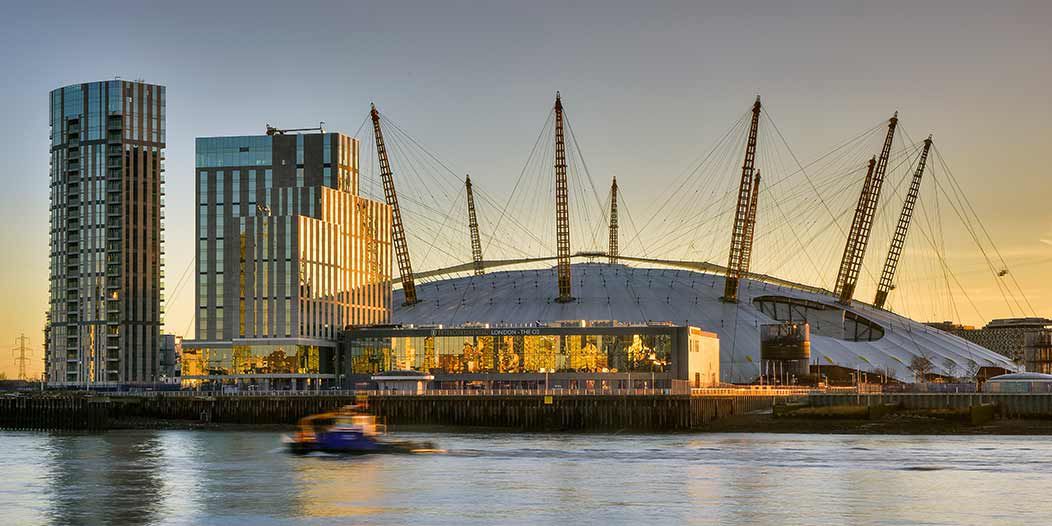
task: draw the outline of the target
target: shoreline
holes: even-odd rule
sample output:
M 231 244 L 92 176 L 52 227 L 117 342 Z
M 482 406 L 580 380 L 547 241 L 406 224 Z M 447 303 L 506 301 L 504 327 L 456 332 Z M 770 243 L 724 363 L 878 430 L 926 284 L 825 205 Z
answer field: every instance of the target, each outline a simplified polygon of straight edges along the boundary
M 724 433 L 744 434 L 755 433 L 778 434 L 842 434 L 867 435 L 1012 435 L 1052 436 L 1052 420 L 1032 419 L 997 419 L 978 425 L 927 416 L 895 414 L 878 419 L 823 419 L 819 418 L 775 417 L 771 413 L 728 416 L 690 430 L 674 431 L 661 431 L 628 429 L 590 430 L 536 429 L 526 430 L 508 427 L 495 427 L 405 424 L 389 426 L 392 432 L 426 433 L 431 432 L 511 434 L 673 434 Z M 267 424 L 221 423 L 166 419 L 138 418 L 117 420 L 110 430 L 116 431 L 131 430 L 245 431 L 274 432 L 290 432 L 296 429 L 295 424 Z

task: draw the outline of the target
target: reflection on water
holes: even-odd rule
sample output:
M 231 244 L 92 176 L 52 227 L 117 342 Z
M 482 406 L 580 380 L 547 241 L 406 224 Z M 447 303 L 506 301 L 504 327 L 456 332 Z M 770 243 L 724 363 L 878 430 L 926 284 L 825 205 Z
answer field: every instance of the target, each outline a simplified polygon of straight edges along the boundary
M 450 451 L 445 455 L 345 457 L 322 456 L 296 457 L 283 453 L 277 434 L 258 432 L 128 431 L 93 435 L 0 432 L 0 504 L 5 524 L 372 524 L 613 523 L 840 524 L 844 523 L 947 524 L 1047 523 L 1052 504 L 1045 496 L 1052 482 L 1052 444 L 1040 437 L 890 437 L 807 435 L 600 435 L 417 434 L 407 437 L 434 441 Z

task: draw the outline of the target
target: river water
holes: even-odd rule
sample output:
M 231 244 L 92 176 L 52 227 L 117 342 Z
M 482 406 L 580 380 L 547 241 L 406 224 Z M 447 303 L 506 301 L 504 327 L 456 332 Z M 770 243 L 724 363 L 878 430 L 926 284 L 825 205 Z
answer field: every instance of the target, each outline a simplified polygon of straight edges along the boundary
M 50 434 L 39 432 L 0 432 L 0 524 L 254 524 L 679 524 L 1052 524 L 1052 443 L 1048 438 L 1003 436 L 882 436 L 739 434 L 568 434 L 406 433 L 400 437 L 432 441 L 449 452 L 430 455 L 387 455 L 349 458 L 326 456 L 295 457 L 282 452 L 278 433 L 247 431 L 123 431 L 100 434 Z

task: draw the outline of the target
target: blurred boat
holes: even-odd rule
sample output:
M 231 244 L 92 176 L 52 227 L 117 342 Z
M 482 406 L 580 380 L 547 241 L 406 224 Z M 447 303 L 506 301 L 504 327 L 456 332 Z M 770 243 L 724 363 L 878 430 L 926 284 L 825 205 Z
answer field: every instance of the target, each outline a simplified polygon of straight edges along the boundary
M 397 453 L 431 453 L 442 452 L 430 442 L 422 442 L 391 440 L 386 438 L 386 425 L 377 423 L 374 415 L 359 412 L 355 406 L 347 406 L 337 411 L 308 416 L 299 420 L 297 432 L 282 439 L 292 453 L 301 454 L 316 452 L 347 454 Z

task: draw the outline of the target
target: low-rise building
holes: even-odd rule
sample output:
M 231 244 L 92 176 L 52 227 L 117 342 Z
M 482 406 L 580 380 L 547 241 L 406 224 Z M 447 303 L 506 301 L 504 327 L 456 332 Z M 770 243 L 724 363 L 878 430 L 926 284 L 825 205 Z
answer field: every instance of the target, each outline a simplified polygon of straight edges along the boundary
M 175 382 L 179 375 L 179 360 L 182 349 L 182 337 L 171 334 L 161 334 L 159 365 L 160 380 L 163 382 Z
M 719 384 L 719 341 L 717 335 L 695 327 L 666 324 L 635 325 L 612 322 L 590 322 L 577 321 L 514 327 L 491 327 L 484 324 L 464 325 L 455 327 L 399 325 L 352 327 L 342 333 L 339 356 L 344 388 L 372 387 L 373 377 L 392 370 L 418 371 L 433 376 L 431 388 L 444 389 L 482 388 L 487 389 L 599 389 L 706 387 Z

